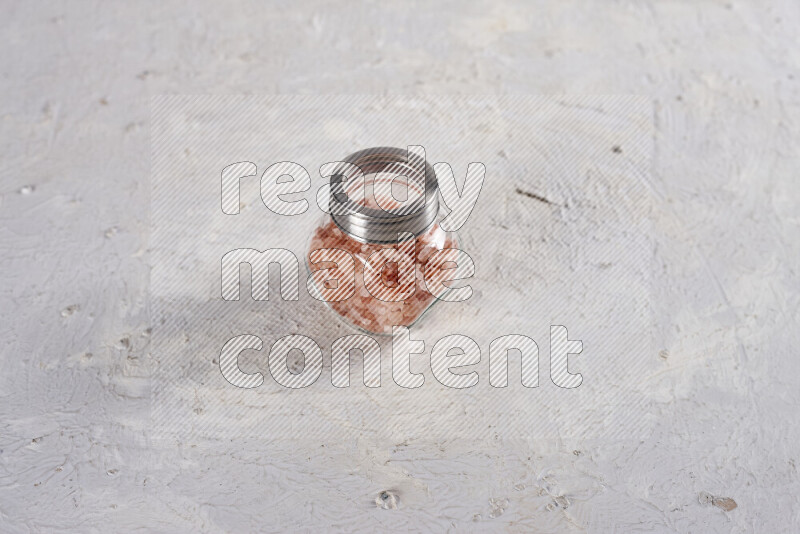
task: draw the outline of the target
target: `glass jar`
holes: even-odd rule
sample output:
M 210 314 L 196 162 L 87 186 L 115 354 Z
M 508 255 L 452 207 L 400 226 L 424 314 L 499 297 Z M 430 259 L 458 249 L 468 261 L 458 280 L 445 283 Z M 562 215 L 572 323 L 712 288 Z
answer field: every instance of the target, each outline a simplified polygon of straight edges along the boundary
M 411 326 L 436 302 L 444 298 L 450 288 L 441 283 L 441 273 L 456 261 L 460 245 L 456 232 L 447 232 L 440 225 L 438 186 L 434 172 L 422 153 L 395 148 L 379 147 L 359 151 L 340 162 L 332 175 L 328 201 L 329 213 L 322 217 L 309 240 L 305 262 L 309 272 L 308 288 L 311 295 L 324 302 L 346 322 L 373 334 L 390 334 L 393 325 Z

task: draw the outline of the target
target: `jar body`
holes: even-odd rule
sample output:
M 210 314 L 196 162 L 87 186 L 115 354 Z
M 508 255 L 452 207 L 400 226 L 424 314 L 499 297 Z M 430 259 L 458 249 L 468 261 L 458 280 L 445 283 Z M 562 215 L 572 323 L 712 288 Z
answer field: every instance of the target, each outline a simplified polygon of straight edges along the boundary
M 395 243 L 372 243 L 359 241 L 340 229 L 330 216 L 326 215 L 319 222 L 310 238 L 305 259 L 309 273 L 308 288 L 314 297 L 325 302 L 342 319 L 347 323 L 374 334 L 391 334 L 392 325 L 411 326 L 435 303 L 442 298 L 447 289 L 440 284 L 429 288 L 424 276 L 448 261 L 454 261 L 460 245 L 457 234 L 445 231 L 437 222 L 415 237 L 408 234 L 408 239 Z M 331 276 L 333 267 L 337 267 L 336 276 Z

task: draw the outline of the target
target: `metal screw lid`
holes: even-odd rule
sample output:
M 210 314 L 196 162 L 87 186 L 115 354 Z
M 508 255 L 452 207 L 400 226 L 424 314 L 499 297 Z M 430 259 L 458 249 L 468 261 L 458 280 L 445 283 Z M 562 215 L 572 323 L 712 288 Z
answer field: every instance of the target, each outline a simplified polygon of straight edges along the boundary
M 331 177 L 329 206 L 332 219 L 340 229 L 358 241 L 364 243 L 397 243 L 399 233 L 407 232 L 417 236 L 425 232 L 434 222 L 439 211 L 438 196 L 438 185 L 433 168 L 426 160 L 423 146 L 412 146 L 407 149 L 388 147 L 375 147 L 359 151 L 345 158 Z M 406 176 L 408 196 L 403 202 L 392 196 L 379 200 L 374 188 L 379 187 L 382 191 L 391 195 L 391 183 L 398 176 Z M 363 183 L 363 194 L 358 190 Z

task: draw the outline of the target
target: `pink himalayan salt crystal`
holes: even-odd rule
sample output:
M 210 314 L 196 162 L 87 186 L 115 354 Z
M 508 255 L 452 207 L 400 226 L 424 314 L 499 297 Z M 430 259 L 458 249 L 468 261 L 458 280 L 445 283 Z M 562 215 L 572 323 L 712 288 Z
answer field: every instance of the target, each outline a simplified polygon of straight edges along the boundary
M 452 235 L 447 233 L 436 223 L 426 232 L 416 237 L 416 259 L 415 272 L 413 277 L 414 293 L 401 302 L 388 302 L 373 297 L 367 290 L 364 283 L 364 265 L 371 254 L 378 250 L 386 248 L 396 248 L 397 244 L 363 244 L 350 237 L 339 229 L 329 217 L 315 231 L 310 241 L 309 253 L 320 249 L 335 248 L 349 252 L 355 260 L 355 293 L 346 300 L 330 301 L 337 290 L 335 281 L 318 288 L 323 297 L 327 300 L 330 307 L 349 322 L 372 333 L 388 333 L 393 325 L 410 326 L 433 303 L 435 298 L 427 289 L 424 282 L 425 267 L 433 253 L 444 248 L 458 248 Z M 381 281 L 385 287 L 400 289 L 401 293 L 407 287 L 398 287 L 398 268 L 396 264 L 388 263 L 381 272 Z M 307 257 L 310 270 L 314 272 L 320 269 L 334 267 L 332 262 L 320 262 L 314 263 Z

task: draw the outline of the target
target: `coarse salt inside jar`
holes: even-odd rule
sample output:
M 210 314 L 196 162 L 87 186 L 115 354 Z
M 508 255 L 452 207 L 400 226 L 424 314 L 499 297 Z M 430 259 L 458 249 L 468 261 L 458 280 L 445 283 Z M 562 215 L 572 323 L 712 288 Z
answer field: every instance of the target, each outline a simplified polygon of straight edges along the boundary
M 370 333 L 390 335 L 393 325 L 410 326 L 451 289 L 442 282 L 448 280 L 446 273 L 456 265 L 460 246 L 456 232 L 446 232 L 440 225 L 438 186 L 433 168 L 425 161 L 424 152 L 389 147 L 376 147 L 356 152 L 338 164 L 331 177 L 329 213 L 322 218 L 310 237 L 306 262 L 309 271 L 308 288 L 311 295 L 324 302 L 346 322 Z

